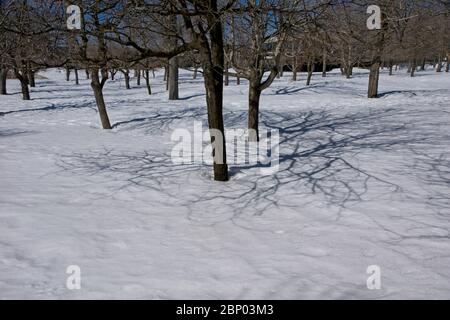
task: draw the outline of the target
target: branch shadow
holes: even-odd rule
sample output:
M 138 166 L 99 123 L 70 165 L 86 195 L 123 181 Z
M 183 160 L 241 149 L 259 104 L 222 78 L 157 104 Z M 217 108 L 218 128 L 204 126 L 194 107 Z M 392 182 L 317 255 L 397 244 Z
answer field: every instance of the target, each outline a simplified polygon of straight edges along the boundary
M 188 209 L 188 218 L 213 224 L 231 220 L 235 222 L 244 215 L 261 215 L 282 208 L 297 209 L 299 204 L 293 204 L 292 199 L 301 199 L 302 206 L 314 201 L 342 209 L 351 204 L 365 201 L 365 195 L 372 189 L 381 190 L 386 197 L 403 191 L 400 185 L 372 172 L 358 155 L 381 151 L 390 152 L 409 148 L 414 144 L 428 141 L 429 137 L 411 133 L 412 124 L 400 122 L 402 112 L 391 109 L 370 110 L 362 109 L 357 112 L 335 115 L 326 111 L 310 111 L 297 114 L 278 112 L 262 112 L 260 121 L 268 129 L 280 130 L 280 147 L 279 170 L 269 175 L 261 174 L 261 165 L 250 165 L 242 164 L 230 165 L 231 181 L 223 184 L 211 182 L 209 173 L 212 167 L 195 164 L 182 166 L 171 162 L 170 150 L 133 152 L 107 149 L 60 155 L 58 163 L 62 171 L 91 176 L 104 175 L 117 182 L 117 191 L 134 187 L 161 193 Z M 161 130 L 170 123 L 190 117 L 196 119 L 204 115 L 203 108 L 190 108 L 177 112 L 169 111 L 114 124 L 115 128 L 122 127 L 126 130 L 143 129 L 147 131 Z M 245 126 L 246 112 L 226 113 L 226 123 L 235 125 L 240 121 Z M 179 188 L 179 184 L 193 185 L 190 180 L 199 182 L 199 189 Z M 204 208 L 215 208 L 206 213 Z
M 194 94 L 189 96 L 183 97 L 181 97 L 177 100 L 183 100 L 181 101 L 189 100 L 193 98 L 205 96 L 207 95 L 203 93 L 204 94 Z
M 194 107 L 189 108 L 177 109 L 175 112 L 173 109 L 165 110 L 160 109 L 152 111 L 152 115 L 147 117 L 140 117 L 128 120 L 117 122 L 112 125 L 113 129 L 134 130 L 141 130 L 147 134 L 152 133 L 160 132 L 177 121 L 181 121 L 189 119 L 201 119 L 206 117 L 206 112 L 204 108 Z
M 293 86 L 287 86 L 276 90 L 273 94 L 274 95 L 289 95 L 297 93 L 301 91 L 305 91 L 311 89 L 317 88 L 324 87 L 324 85 L 315 84 L 311 84 L 313 85 L 303 87 Z
M 9 137 L 20 135 L 27 135 L 37 133 L 37 131 L 18 130 L 12 129 L 7 129 L 5 130 L 0 130 L 0 138 L 4 138 Z
M 25 109 L 19 110 L 14 110 L 2 112 L 0 112 L 0 116 L 4 116 L 9 114 L 22 113 L 28 112 L 49 111 L 58 111 L 70 109 L 79 109 L 88 108 L 93 110 L 98 113 L 96 106 L 95 108 L 95 102 L 84 102 L 82 103 L 75 103 L 77 104 L 71 103 L 64 104 L 56 103 L 50 103 L 50 105 L 40 108 Z

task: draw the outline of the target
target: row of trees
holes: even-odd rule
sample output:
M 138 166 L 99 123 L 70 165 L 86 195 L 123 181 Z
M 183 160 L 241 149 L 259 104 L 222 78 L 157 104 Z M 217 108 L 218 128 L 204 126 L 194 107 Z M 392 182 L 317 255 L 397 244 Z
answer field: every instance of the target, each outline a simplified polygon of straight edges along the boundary
M 251 140 L 258 141 L 259 106 L 262 92 L 287 69 L 292 70 L 293 80 L 297 80 L 297 72 L 306 67 L 309 85 L 316 66 L 321 66 L 322 76 L 326 77 L 328 68 L 332 66 L 340 67 L 344 76 L 350 78 L 354 66 L 370 68 L 368 98 L 378 97 L 379 70 L 382 65 L 391 68 L 400 63 L 409 63 L 411 75 L 428 62 L 436 62 L 438 72 L 442 71 L 444 62 L 450 60 L 450 6 L 446 0 L 381 0 L 368 2 L 359 0 L 196 0 L 74 0 L 13 0 L 0 2 L 0 94 L 6 94 L 6 77 L 12 73 L 20 81 L 24 100 L 30 99 L 29 87 L 35 86 L 35 74 L 40 68 L 65 67 L 68 73 L 73 70 L 78 84 L 78 70 L 86 70 L 97 104 L 103 129 L 112 129 L 103 94 L 104 84 L 118 72 L 123 72 L 128 88 L 131 69 L 137 71 L 138 82 L 142 74 L 151 95 L 150 73 L 153 68 L 166 67 L 169 100 L 178 100 L 178 68 L 183 67 L 195 70 L 201 69 L 205 85 L 208 120 L 214 152 L 214 179 L 221 181 L 228 181 L 223 115 L 223 86 L 228 85 L 229 77 L 248 79 L 248 101 L 249 109 L 248 124 Z M 381 24 L 377 30 L 367 29 L 368 5 L 378 5 L 381 10 Z M 66 11 L 71 4 L 79 7 L 81 13 Z M 67 28 L 67 20 L 75 25 L 75 29 Z

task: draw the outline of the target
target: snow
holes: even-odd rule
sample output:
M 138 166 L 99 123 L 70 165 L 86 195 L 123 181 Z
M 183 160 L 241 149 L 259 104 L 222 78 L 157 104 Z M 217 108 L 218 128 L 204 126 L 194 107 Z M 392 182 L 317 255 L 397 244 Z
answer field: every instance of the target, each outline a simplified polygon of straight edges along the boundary
M 7 88 L 12 94 L 0 98 L 0 298 L 5 299 L 314 299 L 450 299 L 450 74 L 428 70 L 410 79 L 402 69 L 390 78 L 384 70 L 380 80 L 381 99 L 366 99 L 368 75 L 365 70 L 355 70 L 354 79 L 344 79 L 336 70 L 324 78 L 315 73 L 311 87 L 304 86 L 304 79 L 292 83 L 289 73 L 264 92 L 261 103 L 261 120 L 265 128 L 280 129 L 280 170 L 272 175 L 261 175 L 258 166 L 231 165 L 231 181 L 224 183 L 211 181 L 211 167 L 204 165 L 174 165 L 171 160 L 171 134 L 177 127 L 192 130 L 194 121 L 206 121 L 205 95 L 201 77 L 195 81 L 187 70 L 180 74 L 180 101 L 168 101 L 160 72 L 151 81 L 154 94 L 148 97 L 144 86 L 125 90 L 121 76 L 106 85 L 105 96 L 114 130 L 102 131 L 88 80 L 82 80 L 79 87 L 65 81 L 63 70 L 48 70 L 32 91 L 32 101 L 21 101 L 19 82 L 9 79 Z M 246 124 L 247 90 L 245 81 L 238 87 L 233 80 L 225 89 L 224 112 L 227 128 L 244 128 Z M 66 267 L 77 264 L 81 269 L 81 290 L 66 289 Z M 381 290 L 369 290 L 366 285 L 369 265 L 378 265 L 381 270 Z

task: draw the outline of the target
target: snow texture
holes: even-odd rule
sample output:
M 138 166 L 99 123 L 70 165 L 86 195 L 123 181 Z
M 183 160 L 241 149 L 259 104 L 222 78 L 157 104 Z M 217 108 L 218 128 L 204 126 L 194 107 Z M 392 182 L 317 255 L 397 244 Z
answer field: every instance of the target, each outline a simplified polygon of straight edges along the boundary
M 261 104 L 261 121 L 264 128 L 280 130 L 280 170 L 272 175 L 261 175 L 258 166 L 230 166 L 231 180 L 226 183 L 212 182 L 210 165 L 173 165 L 170 156 L 173 145 L 171 134 L 177 128 L 193 129 L 194 120 L 206 122 L 205 94 L 202 79 L 192 80 L 191 72 L 183 71 L 180 76 L 180 101 L 168 101 L 161 72 L 151 79 L 154 95 L 148 96 L 144 86 L 126 90 L 120 77 L 106 84 L 105 95 L 113 130 L 102 131 L 89 81 L 82 79 L 80 87 L 64 80 L 64 71 L 55 69 L 43 73 L 32 93 L 32 101 L 22 101 L 18 81 L 8 80 L 9 95 L 0 98 L 0 299 L 51 299 L 328 299 L 450 299 L 450 74 L 421 71 L 412 79 L 402 69 L 390 78 L 384 70 L 380 77 L 380 99 L 366 99 L 368 73 L 357 69 L 353 79 L 346 79 L 334 70 L 325 79 L 315 73 L 311 87 L 304 86 L 304 74 L 298 82 L 292 82 L 288 73 L 263 93 Z M 233 79 L 225 89 L 224 112 L 226 128 L 245 128 L 247 116 L 247 81 L 238 86 Z M 81 266 L 82 290 L 68 290 L 66 268 L 70 265 Z M 370 264 L 381 267 L 381 290 L 369 290 L 366 284 Z

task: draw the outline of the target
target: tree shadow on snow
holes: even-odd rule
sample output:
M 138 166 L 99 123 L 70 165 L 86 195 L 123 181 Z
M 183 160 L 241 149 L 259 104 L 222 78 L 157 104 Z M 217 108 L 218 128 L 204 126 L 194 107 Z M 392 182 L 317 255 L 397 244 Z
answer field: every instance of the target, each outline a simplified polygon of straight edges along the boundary
M 4 116 L 9 114 L 22 113 L 28 112 L 47 111 L 58 111 L 70 109 L 79 109 L 88 108 L 93 110 L 97 113 L 97 109 L 95 106 L 95 102 L 82 102 L 78 103 L 68 103 L 64 104 L 58 103 L 50 103 L 50 105 L 44 107 L 18 110 L 14 110 L 2 112 L 0 112 L 0 116 Z
M 364 201 L 364 196 L 373 188 L 387 196 L 403 190 L 396 183 L 378 175 L 370 170 L 371 157 L 408 149 L 412 145 L 428 141 L 430 137 L 411 132 L 413 125 L 402 122 L 402 113 L 392 109 L 369 110 L 363 109 L 357 112 L 337 115 L 324 111 L 311 111 L 297 114 L 278 112 L 262 112 L 261 117 L 262 126 L 280 131 L 280 149 L 279 170 L 269 175 L 260 174 L 261 165 L 230 165 L 231 181 L 227 183 L 216 183 L 210 180 L 211 166 L 173 164 L 170 157 L 170 150 L 161 151 L 125 151 L 106 149 L 60 155 L 58 163 L 62 170 L 89 176 L 102 176 L 115 182 L 117 191 L 132 187 L 161 193 L 187 208 L 191 219 L 197 215 L 209 214 L 212 222 L 234 219 L 246 214 L 261 215 L 271 210 L 284 207 L 296 209 L 289 199 L 314 199 L 326 204 L 343 208 L 352 203 Z M 196 120 L 205 115 L 203 108 L 191 108 L 175 113 L 170 111 L 114 124 L 115 128 L 123 126 L 127 129 L 160 130 L 170 123 L 190 117 Z M 226 123 L 235 125 L 239 122 L 245 126 L 246 112 L 226 113 Z M 201 182 L 200 191 L 192 190 L 185 183 L 191 178 Z M 223 209 L 208 213 L 201 209 L 220 203 Z

